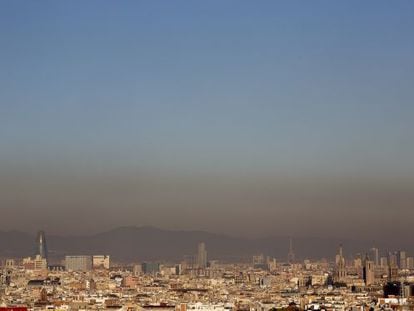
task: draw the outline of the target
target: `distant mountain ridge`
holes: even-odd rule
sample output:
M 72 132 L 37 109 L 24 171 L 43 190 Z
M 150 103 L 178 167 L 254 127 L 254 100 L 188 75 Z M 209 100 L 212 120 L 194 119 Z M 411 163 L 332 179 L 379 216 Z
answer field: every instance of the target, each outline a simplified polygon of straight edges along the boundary
M 274 257 L 282 261 L 286 261 L 289 244 L 289 237 L 271 237 L 251 239 L 234 237 L 201 231 L 182 231 L 166 230 L 153 227 L 132 227 L 119 227 L 112 230 L 92 235 L 76 236 L 64 236 L 46 235 L 50 256 L 57 260 L 67 255 L 86 254 L 109 254 L 115 260 L 121 262 L 156 261 L 180 261 L 184 255 L 194 255 L 197 250 L 197 245 L 200 241 L 206 243 L 209 259 L 215 259 L 227 261 L 249 261 L 252 255 L 261 253 Z M 355 241 L 342 239 L 328 238 L 297 237 L 293 239 L 295 252 L 298 259 L 311 258 L 326 258 L 331 259 L 335 256 L 339 244 L 342 243 L 347 257 L 358 252 L 363 253 L 373 246 L 372 243 L 362 240 Z M 32 256 L 35 244 L 35 237 L 27 233 L 15 231 L 0 231 L 0 258 Z M 398 249 L 396 244 L 394 248 L 384 245 L 375 245 L 383 249 Z

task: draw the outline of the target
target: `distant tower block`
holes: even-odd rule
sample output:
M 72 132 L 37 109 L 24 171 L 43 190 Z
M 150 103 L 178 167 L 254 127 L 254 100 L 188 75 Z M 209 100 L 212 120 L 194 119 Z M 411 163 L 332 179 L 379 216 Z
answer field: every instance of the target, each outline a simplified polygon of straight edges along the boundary
M 207 266 L 207 253 L 206 249 L 205 244 L 206 243 L 202 242 L 198 244 L 197 262 L 198 268 L 205 269 Z
M 289 243 L 288 261 L 289 263 L 293 263 L 295 260 L 295 254 L 293 248 L 293 242 L 292 238 L 290 238 Z
M 39 231 L 37 235 L 36 242 L 36 251 L 35 255 L 38 255 L 47 260 L 48 258 L 48 252 L 45 235 L 44 231 Z
M 374 262 L 375 266 L 379 266 L 380 265 L 379 250 L 379 249 L 375 247 L 374 246 L 371 250 L 372 257 L 371 257 Z
M 375 280 L 374 263 L 374 262 L 369 259 L 368 255 L 367 254 L 364 261 L 363 270 L 363 278 L 366 286 L 370 286 L 370 285 L 374 284 Z

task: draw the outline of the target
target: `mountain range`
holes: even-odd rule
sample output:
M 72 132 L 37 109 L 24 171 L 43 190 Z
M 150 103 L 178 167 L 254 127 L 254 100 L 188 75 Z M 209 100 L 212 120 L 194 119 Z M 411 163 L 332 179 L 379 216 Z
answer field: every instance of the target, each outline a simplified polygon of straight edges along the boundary
M 101 254 L 110 255 L 112 260 L 125 263 L 148 261 L 180 261 L 186 255 L 195 255 L 197 251 L 198 242 L 205 242 L 209 259 L 216 259 L 224 261 L 250 261 L 252 255 L 263 253 L 265 255 L 274 257 L 281 261 L 286 261 L 289 245 L 289 237 L 284 236 L 257 238 L 251 239 L 199 231 L 182 231 L 166 230 L 148 226 L 140 227 L 121 227 L 101 233 L 81 236 L 66 236 L 46 235 L 49 252 L 49 256 L 57 262 L 66 255 L 84 255 Z M 339 239 L 328 237 L 324 238 L 308 237 L 294 237 L 293 241 L 295 254 L 298 259 L 316 259 L 325 258 L 332 259 L 336 254 L 339 244 L 343 244 L 346 256 L 350 257 L 356 253 L 366 254 L 373 245 L 372 241 Z M 15 231 L 0 231 L 0 257 L 6 258 L 33 256 L 35 247 L 35 236 L 27 233 Z M 385 249 L 391 249 L 389 245 L 376 245 L 385 253 Z M 393 249 L 398 249 L 399 245 L 395 245 Z

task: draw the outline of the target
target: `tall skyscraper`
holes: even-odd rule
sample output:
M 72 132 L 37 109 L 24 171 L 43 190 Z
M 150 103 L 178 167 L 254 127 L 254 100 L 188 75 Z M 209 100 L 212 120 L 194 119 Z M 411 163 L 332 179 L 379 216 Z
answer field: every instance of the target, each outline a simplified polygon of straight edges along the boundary
M 398 254 L 398 265 L 400 269 L 406 269 L 407 265 L 406 258 L 406 252 L 404 251 L 399 251 Z
M 36 238 L 36 250 L 34 256 L 39 255 L 41 258 L 48 259 L 48 253 L 45 235 L 44 231 L 39 231 Z
M 198 244 L 197 261 L 198 268 L 199 268 L 203 269 L 207 267 L 207 253 L 206 249 L 205 244 L 206 243 L 202 242 Z
M 366 255 L 363 266 L 363 278 L 366 286 L 368 286 L 374 284 L 375 280 L 374 262 L 369 259 L 368 255 Z
M 388 258 L 388 262 L 390 266 L 397 267 L 398 269 L 398 253 L 396 252 L 392 252 L 394 253 L 389 252 Z
M 295 260 L 295 254 L 293 248 L 293 242 L 292 238 L 290 238 L 289 243 L 288 261 L 289 263 L 293 263 Z
M 374 262 L 375 265 L 378 266 L 379 266 L 380 263 L 379 252 L 378 248 L 374 247 L 371 250 L 372 257 L 371 255 L 371 257 Z
M 388 259 L 388 275 L 389 281 L 398 281 L 398 268 L 397 255 L 394 253 L 389 252 Z

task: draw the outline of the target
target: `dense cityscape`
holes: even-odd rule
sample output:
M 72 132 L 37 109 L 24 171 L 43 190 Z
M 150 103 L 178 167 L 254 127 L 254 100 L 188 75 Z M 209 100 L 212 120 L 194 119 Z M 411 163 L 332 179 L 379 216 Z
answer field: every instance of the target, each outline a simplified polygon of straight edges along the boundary
M 50 263 L 45 233 L 40 230 L 34 243 L 36 250 L 32 256 L 24 258 L 4 258 L 1 268 L 0 310 L 125 310 L 172 311 L 263 311 L 286 310 L 412 310 L 414 306 L 414 258 L 404 251 L 384 252 L 374 247 L 363 254 L 346 254 L 342 245 L 338 246 L 337 255 L 333 254 L 331 260 L 299 260 L 295 257 L 294 240 L 290 239 L 286 259 L 282 260 L 259 254 L 252 257 L 251 262 L 221 262 L 208 257 L 208 245 L 200 241 L 194 248 L 194 255 L 184 255 L 181 262 L 144 262 L 127 263 L 111 262 L 111 254 L 84 255 L 80 254 L 67 254 L 59 264 Z
M 0 311 L 80 311 L 93 310 L 148 311 L 414 311 L 414 0 L 307 0 L 192 0 L 0 0 Z

